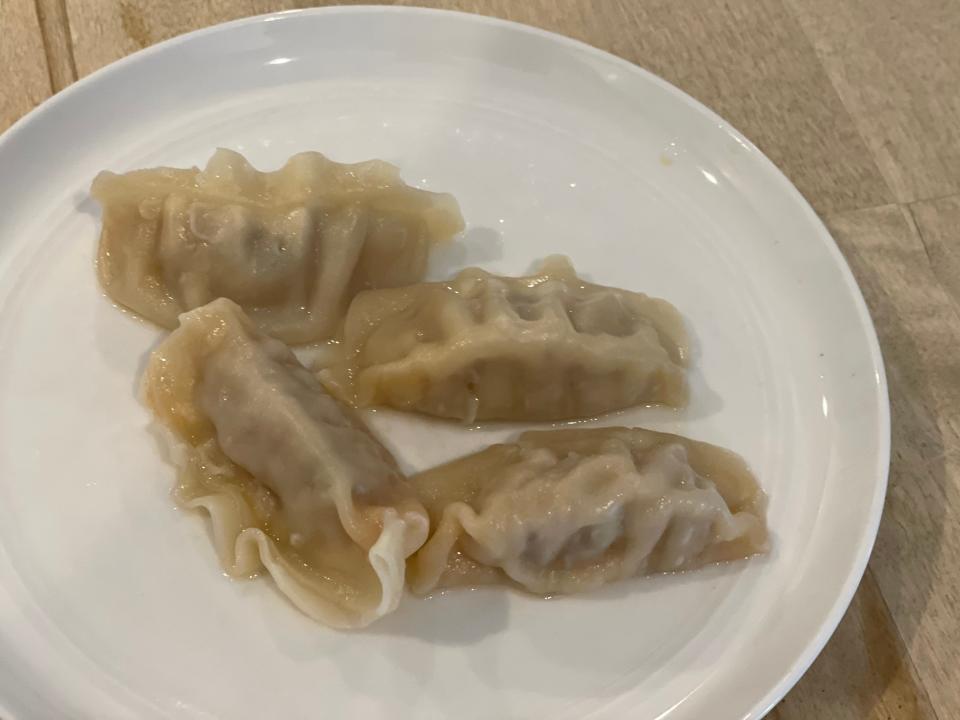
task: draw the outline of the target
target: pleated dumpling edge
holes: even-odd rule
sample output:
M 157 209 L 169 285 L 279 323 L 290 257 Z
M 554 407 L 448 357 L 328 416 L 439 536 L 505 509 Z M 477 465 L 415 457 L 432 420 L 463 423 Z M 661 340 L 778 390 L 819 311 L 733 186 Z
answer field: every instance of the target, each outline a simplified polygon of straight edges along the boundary
M 94 179 L 90 193 L 103 209 L 97 264 L 98 279 L 108 295 L 120 305 L 167 329 L 176 328 L 178 315 L 224 296 L 236 302 L 261 330 L 290 343 L 306 343 L 329 339 L 338 329 L 351 297 L 364 289 L 399 286 L 422 280 L 431 248 L 461 231 L 465 225 L 456 199 L 451 194 L 430 192 L 404 184 L 396 167 L 379 159 L 353 164 L 336 163 L 316 151 L 295 154 L 278 171 L 260 172 L 238 153 L 220 148 L 203 169 L 158 167 L 118 174 L 104 170 Z
M 348 409 L 327 394 L 281 342 L 258 333 L 236 304 L 223 298 L 182 316 L 181 325 L 152 353 L 143 380 L 143 398 L 156 415 L 179 475 L 173 496 L 184 507 L 205 509 L 211 517 L 215 548 L 223 570 L 233 577 L 246 577 L 265 569 L 274 579 L 278 589 L 308 616 L 335 628 L 361 628 L 395 609 L 403 594 L 406 559 L 426 541 L 429 518 L 391 456 Z

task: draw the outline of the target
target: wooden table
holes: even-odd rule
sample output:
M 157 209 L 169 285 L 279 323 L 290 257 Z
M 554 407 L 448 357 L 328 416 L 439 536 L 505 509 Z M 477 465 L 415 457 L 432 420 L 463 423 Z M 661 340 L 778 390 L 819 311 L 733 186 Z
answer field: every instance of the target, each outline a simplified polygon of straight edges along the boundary
M 566 34 L 613 52 L 655 72 L 707 104 L 751 138 L 789 176 L 826 221 L 860 282 L 879 332 L 889 378 L 893 418 L 892 468 L 884 517 L 870 565 L 849 611 L 821 657 L 770 717 L 827 720 L 960 718 L 960 625 L 952 603 L 960 603 L 960 529 L 954 523 L 960 513 L 960 119 L 960 4 L 946 0 L 452 0 L 418 3 L 498 15 Z M 302 5 L 292 1 L 247 0 L 0 0 L 0 130 L 69 83 L 124 55 L 177 34 L 228 19 Z

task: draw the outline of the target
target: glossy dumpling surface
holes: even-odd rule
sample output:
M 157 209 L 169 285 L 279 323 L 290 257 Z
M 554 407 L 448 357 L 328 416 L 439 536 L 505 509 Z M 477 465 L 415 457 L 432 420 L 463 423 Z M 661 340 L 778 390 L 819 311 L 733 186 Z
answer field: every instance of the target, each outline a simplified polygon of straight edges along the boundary
M 333 627 L 361 627 L 396 608 L 404 585 L 405 560 L 424 542 L 429 518 L 387 451 L 353 416 L 351 410 L 329 396 L 282 342 L 260 334 L 236 304 L 223 298 L 182 316 L 180 326 L 151 354 L 143 384 L 145 398 L 169 436 L 179 477 L 174 496 L 183 506 L 206 508 L 211 518 L 217 553 L 228 575 L 244 578 L 265 568 L 285 595 L 305 613 Z
M 638 293 L 583 282 L 565 257 L 549 257 L 537 274 L 526 277 L 500 277 L 476 268 L 465 269 L 451 281 L 360 293 L 351 304 L 344 327 L 344 362 L 321 373 L 324 382 L 357 406 L 381 405 L 461 420 L 551 420 L 587 417 L 639 404 L 684 405 L 687 395 L 685 372 L 688 342 L 681 316 L 670 303 Z
M 741 458 L 721 448 L 673 435 L 629 428 L 596 428 L 525 432 L 515 443 L 494 446 L 410 478 L 430 515 L 433 535 L 409 563 L 409 580 L 415 592 L 424 593 L 443 587 L 506 581 L 538 594 L 583 592 L 612 581 L 640 575 L 693 569 L 710 563 L 747 557 L 766 550 L 765 496 Z
M 134 171 L 121 175 L 103 171 L 94 181 L 91 192 L 103 207 L 103 223 L 98 256 L 98 275 L 108 295 L 121 305 L 165 327 L 174 329 L 179 314 L 224 296 L 239 303 L 260 329 L 295 344 L 328 339 L 338 330 L 349 300 L 362 289 L 402 286 L 422 279 L 431 245 L 460 231 L 464 225 L 456 202 L 451 195 L 427 192 L 404 185 L 395 166 L 377 160 L 355 164 L 339 164 L 314 151 L 295 155 L 277 172 L 258 172 L 238 153 L 219 149 L 204 170 L 161 168 Z

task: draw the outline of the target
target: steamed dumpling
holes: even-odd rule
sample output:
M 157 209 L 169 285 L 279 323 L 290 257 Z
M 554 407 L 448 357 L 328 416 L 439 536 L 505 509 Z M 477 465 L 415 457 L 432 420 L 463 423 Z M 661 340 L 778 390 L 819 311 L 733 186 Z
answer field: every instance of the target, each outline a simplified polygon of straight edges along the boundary
M 422 279 L 431 245 L 460 231 L 464 224 L 454 197 L 423 191 L 404 185 L 395 166 L 376 160 L 351 165 L 337 163 L 314 151 L 295 155 L 277 172 L 259 172 L 236 152 L 218 149 L 204 170 L 161 168 L 134 171 L 121 175 L 103 171 L 95 180 L 91 192 L 104 208 L 97 270 L 103 287 L 114 301 L 166 328 L 175 328 L 179 314 L 223 296 L 238 302 L 259 328 L 291 344 L 325 340 L 336 333 L 350 299 L 360 290 L 404 285 Z
M 171 437 L 179 476 L 175 496 L 183 506 L 204 508 L 210 513 L 217 553 L 226 572 L 235 577 L 249 576 L 264 567 L 296 606 L 315 619 L 338 628 L 362 627 L 396 608 L 404 586 L 405 559 L 421 546 L 427 535 L 428 517 L 387 450 L 354 418 L 351 411 L 329 396 L 282 342 L 259 334 L 235 303 L 221 299 L 183 315 L 178 328 L 151 354 L 144 380 L 144 398 Z
M 573 593 L 593 589 L 605 583 L 635 576 L 692 569 L 707 564 L 750 556 L 766 550 L 765 495 L 740 457 L 718 447 L 668 434 L 626 427 L 524 432 L 515 443 L 498 445 L 414 476 L 410 480 L 428 510 L 433 530 L 430 539 L 409 561 L 409 577 L 412 589 L 420 594 L 443 587 L 507 581 L 538 594 Z
M 359 407 L 379 405 L 471 422 L 475 420 L 553 420 L 587 417 L 639 404 L 683 405 L 688 397 L 685 370 L 688 342 L 681 316 L 670 303 L 638 293 L 583 282 L 565 257 L 552 257 L 532 277 L 499 277 L 477 268 L 464 269 L 451 281 L 360 293 L 350 306 L 344 328 L 345 361 L 323 371 L 320 378 L 343 397 Z

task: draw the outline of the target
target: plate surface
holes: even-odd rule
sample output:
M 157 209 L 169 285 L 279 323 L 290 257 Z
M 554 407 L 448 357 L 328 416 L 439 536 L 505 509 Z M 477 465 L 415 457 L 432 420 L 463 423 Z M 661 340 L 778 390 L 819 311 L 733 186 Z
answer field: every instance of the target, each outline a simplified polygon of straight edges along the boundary
M 796 681 L 829 637 L 858 584 L 879 522 L 890 450 L 885 378 L 875 334 L 857 286 L 830 236 L 797 191 L 760 152 L 725 122 L 671 86 L 622 60 L 562 37 L 493 19 L 421 10 L 339 8 L 250 19 L 183 36 L 128 58 L 62 92 L 18 124 L 0 144 L 0 716 L 89 718 L 525 717 L 758 718 Z M 160 332 L 112 308 L 96 284 L 93 268 L 99 214 L 86 189 L 98 170 L 203 163 L 217 145 L 236 149 L 267 170 L 298 150 L 317 149 L 342 162 L 381 157 L 399 165 L 408 183 L 456 194 L 470 228 L 462 240 L 434 258 L 431 273 L 439 278 L 468 263 L 516 274 L 547 254 L 564 252 L 594 281 L 667 297 L 683 312 L 695 337 L 692 404 L 682 412 L 640 408 L 599 422 L 645 425 L 728 446 L 747 457 L 769 495 L 774 548 L 769 557 L 698 573 L 622 583 L 588 596 L 545 601 L 496 590 L 453 592 L 424 601 L 408 598 L 397 613 L 362 633 L 338 633 L 313 624 L 285 602 L 266 580 L 230 582 L 219 573 L 204 518 L 175 511 L 169 496 L 174 471 L 162 462 L 136 394 L 139 373 Z M 512 435 L 514 426 L 471 430 L 378 411 L 370 420 L 407 469 L 423 468 Z

